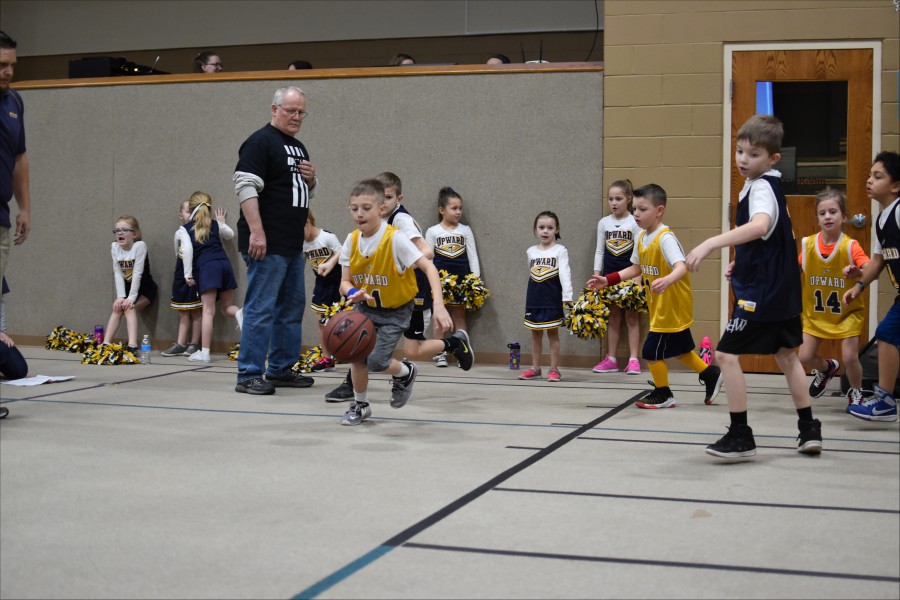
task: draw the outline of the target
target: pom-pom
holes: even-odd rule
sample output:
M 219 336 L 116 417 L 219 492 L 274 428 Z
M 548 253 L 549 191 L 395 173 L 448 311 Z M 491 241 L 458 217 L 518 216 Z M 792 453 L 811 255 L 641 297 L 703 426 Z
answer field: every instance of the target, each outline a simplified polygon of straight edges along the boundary
M 312 372 L 312 368 L 323 356 L 323 354 L 321 346 L 313 346 L 306 351 L 301 353 L 297 362 L 293 365 L 291 369 L 293 373 L 308 373 Z
M 615 305 L 627 310 L 638 312 L 648 312 L 647 288 L 639 282 L 632 280 L 623 281 L 613 286 L 608 286 L 599 292 L 606 303 Z
M 140 364 L 140 360 L 135 355 L 128 347 L 120 343 L 108 343 L 95 346 L 84 353 L 81 360 L 82 364 L 113 365 L 128 364 L 126 365 Z
M 325 325 L 331 317 L 340 312 L 346 310 L 353 310 L 353 304 L 349 302 L 346 296 L 342 296 L 339 301 L 331 304 L 322 314 L 319 320 L 320 324 Z
M 456 298 L 455 289 L 457 285 L 458 276 L 454 274 L 452 275 L 446 270 L 440 269 L 439 275 L 443 299 L 445 304 L 458 304 L 460 303 Z
M 609 309 L 602 295 L 602 291 L 596 291 L 585 287 L 578 299 L 573 303 L 571 308 L 564 318 L 564 326 L 569 330 L 571 335 L 575 335 L 581 339 L 586 340 L 600 338 L 606 334 Z
M 490 290 L 485 285 L 481 278 L 469 272 L 457 285 L 454 292 L 457 299 L 456 304 L 465 304 L 465 309 L 470 312 L 478 311 L 484 304 L 486 299 L 490 296 Z
M 240 343 L 238 342 L 233 345 L 229 350 L 227 356 L 228 360 L 237 361 L 238 356 L 240 347 Z
M 87 333 L 79 333 L 58 325 L 48 336 L 45 345 L 46 349 L 50 349 L 75 353 L 83 353 L 96 347 L 96 343 L 92 335 Z

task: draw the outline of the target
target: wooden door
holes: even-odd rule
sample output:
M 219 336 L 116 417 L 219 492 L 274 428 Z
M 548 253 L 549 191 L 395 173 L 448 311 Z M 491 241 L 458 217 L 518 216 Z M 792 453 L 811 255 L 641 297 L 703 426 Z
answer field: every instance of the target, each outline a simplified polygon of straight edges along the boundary
M 873 50 L 869 49 L 820 49 L 816 50 L 781 50 L 735 51 L 732 55 L 731 149 L 735 147 L 737 133 L 743 123 L 757 111 L 757 82 L 770 82 L 780 90 L 771 112 L 785 123 L 785 141 L 789 140 L 792 125 L 798 130 L 815 131 L 817 127 L 833 130 L 838 122 L 842 128 L 847 123 L 840 154 L 820 161 L 814 156 L 800 156 L 796 151 L 783 153 L 782 162 L 774 167 L 784 172 L 793 168 L 796 189 L 787 191 L 788 206 L 798 244 L 801 238 L 819 231 L 814 209 L 814 194 L 826 185 L 839 188 L 846 192 L 848 216 L 863 215 L 866 223 L 856 226 L 845 222 L 844 233 L 858 240 L 866 252 L 870 252 L 870 202 L 865 193 L 865 185 L 872 159 Z M 745 372 L 774 373 L 780 372 L 771 356 L 747 355 L 740 358 Z M 744 182 L 731 159 L 730 221 L 733 227 L 738 195 Z M 824 96 L 846 96 L 846 115 L 838 108 L 822 114 L 821 104 L 830 100 Z M 841 358 L 840 341 L 825 341 L 820 350 L 821 356 Z M 865 344 L 868 328 L 865 324 L 860 345 Z M 803 177 L 804 169 L 812 176 Z M 793 113 L 784 117 L 779 112 Z M 794 160 L 789 165 L 785 158 Z M 842 162 L 844 175 L 840 176 Z

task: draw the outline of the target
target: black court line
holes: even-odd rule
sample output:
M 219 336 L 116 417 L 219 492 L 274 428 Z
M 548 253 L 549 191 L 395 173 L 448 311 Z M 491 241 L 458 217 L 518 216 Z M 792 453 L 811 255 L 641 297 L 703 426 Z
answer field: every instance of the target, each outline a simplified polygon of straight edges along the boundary
M 833 511 L 843 511 L 857 513 L 872 513 L 896 515 L 900 515 L 900 510 L 868 508 L 857 506 L 836 506 L 772 503 L 719 500 L 695 498 L 684 498 L 588 492 L 498 487 L 492 491 L 573 496 L 624 499 L 629 500 L 641 500 L 663 502 L 672 502 L 698 504 L 708 504 L 765 508 L 778 508 Z
M 640 566 L 678 567 L 683 568 L 779 575 L 883 582 L 900 583 L 900 577 L 891 576 L 867 575 L 845 572 L 813 571 L 731 565 L 711 563 L 672 561 L 564 554 L 520 551 L 427 544 L 409 542 L 403 547 L 420 549 L 516 557 L 535 558 L 602 563 L 622 564 Z
M 646 444 L 673 445 L 707 446 L 710 444 L 706 442 L 665 441 L 654 439 L 631 439 L 583 436 L 579 439 L 586 441 L 607 441 Z M 893 452 L 873 450 L 839 449 L 823 447 L 823 452 L 832 453 L 855 453 L 870 454 L 892 456 L 900 456 L 899 452 Z M 796 446 L 757 445 L 757 449 L 763 449 L 796 450 Z
M 410 539 L 441 521 L 493 489 L 502 483 L 576 439 L 581 435 L 624 410 L 640 398 L 642 394 L 637 394 L 614 409 L 581 426 L 478 487 L 399 533 L 364 555 L 352 561 L 345 566 L 298 593 L 293 598 L 303 599 L 314 598 L 356 573 L 384 555 L 398 547 L 407 545 Z
M 543 449 L 539 447 L 512 446 L 507 446 L 504 448 L 509 449 L 517 449 L 526 450 L 539 451 Z

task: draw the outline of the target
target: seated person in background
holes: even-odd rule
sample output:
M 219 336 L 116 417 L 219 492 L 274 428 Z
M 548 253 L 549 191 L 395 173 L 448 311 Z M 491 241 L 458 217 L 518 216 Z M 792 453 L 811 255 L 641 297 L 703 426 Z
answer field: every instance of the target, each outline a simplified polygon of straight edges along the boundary
M 217 52 L 211 50 L 207 50 L 198 54 L 193 61 L 193 72 L 198 73 L 213 73 L 223 71 L 223 65 Z
M 497 64 L 510 64 L 511 60 L 506 56 L 502 54 L 494 54 L 485 62 L 490 65 Z
M 288 69 L 289 70 L 313 69 L 313 66 L 308 61 L 302 60 L 295 60 L 289 64 Z
M 389 66 L 402 66 L 413 65 L 417 63 L 409 54 L 399 53 L 393 57 L 389 63 Z

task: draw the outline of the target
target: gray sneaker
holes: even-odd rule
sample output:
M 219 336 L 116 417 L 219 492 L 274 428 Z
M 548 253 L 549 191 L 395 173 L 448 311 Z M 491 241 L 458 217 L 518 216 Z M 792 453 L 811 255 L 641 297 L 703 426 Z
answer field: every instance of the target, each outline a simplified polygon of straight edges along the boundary
M 392 377 L 392 394 L 390 404 L 393 408 L 401 408 L 407 403 L 411 396 L 412 388 L 416 378 L 417 372 L 417 366 L 405 358 L 402 362 L 408 367 L 410 371 L 408 375 L 402 378 Z
M 201 345 L 192 343 L 188 345 L 183 353 L 184 356 L 190 356 L 195 353 L 201 350 Z
M 371 416 L 371 410 L 368 402 L 352 402 L 340 422 L 343 425 L 352 426 L 360 424 Z
M 162 356 L 168 357 L 177 356 L 183 356 L 186 350 L 188 346 L 179 344 L 176 342 L 169 348 L 161 353 Z

